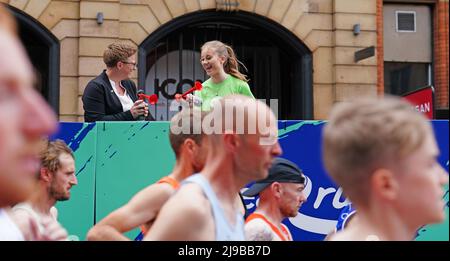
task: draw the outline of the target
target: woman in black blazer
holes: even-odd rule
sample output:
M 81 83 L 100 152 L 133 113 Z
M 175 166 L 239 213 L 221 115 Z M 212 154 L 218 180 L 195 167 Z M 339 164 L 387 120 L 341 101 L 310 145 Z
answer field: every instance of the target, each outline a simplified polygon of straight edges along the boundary
M 133 121 L 149 115 L 148 110 L 148 105 L 141 100 L 138 100 L 136 87 L 133 81 L 129 80 L 130 75 L 136 68 L 136 48 L 127 44 L 119 43 L 114 43 L 109 45 L 103 56 L 103 59 L 107 67 L 101 74 L 87 84 L 82 97 L 84 112 L 84 117 L 86 122 L 103 121 Z M 149 120 L 154 120 L 151 116 Z

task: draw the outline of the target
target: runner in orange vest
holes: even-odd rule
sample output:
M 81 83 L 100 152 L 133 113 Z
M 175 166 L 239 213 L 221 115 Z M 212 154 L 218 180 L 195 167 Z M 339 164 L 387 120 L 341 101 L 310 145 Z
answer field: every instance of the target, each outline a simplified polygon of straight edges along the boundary
M 209 140 L 207 136 L 202 134 L 193 134 L 193 122 L 199 122 L 205 115 L 205 113 L 195 113 L 191 110 L 183 110 L 174 116 L 171 121 L 171 128 L 178 125 L 180 121 L 190 122 L 190 134 L 175 134 L 170 130 L 169 137 L 171 145 L 176 157 L 176 162 L 171 174 L 161 179 L 156 183 L 145 188 L 139 192 L 125 205 L 111 213 L 93 227 L 89 232 L 87 236 L 88 240 L 131 240 L 122 234 L 140 226 L 144 235 L 151 227 L 161 208 L 178 188 L 181 181 L 195 173 L 200 172 L 204 167 L 209 144 Z
M 243 193 L 244 196 L 252 197 L 259 194 L 260 197 L 257 209 L 246 219 L 245 230 L 246 240 L 253 241 L 291 241 L 293 240 L 288 228 L 280 222 L 284 219 L 290 217 L 295 217 L 298 213 L 300 206 L 307 200 L 303 192 L 306 182 L 306 178 L 296 164 L 288 160 L 281 158 L 276 158 L 269 170 L 269 176 L 263 180 L 259 180 Z

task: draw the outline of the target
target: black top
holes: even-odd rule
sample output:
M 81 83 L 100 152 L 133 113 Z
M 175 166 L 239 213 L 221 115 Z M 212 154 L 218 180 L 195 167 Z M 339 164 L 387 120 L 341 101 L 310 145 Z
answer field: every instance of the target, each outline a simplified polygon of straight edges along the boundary
M 85 122 L 104 121 L 133 121 L 135 120 L 132 115 L 130 110 L 124 112 L 121 102 L 115 93 L 111 85 L 105 69 L 101 74 L 87 84 L 82 97 L 84 112 L 85 110 L 84 116 Z M 134 103 L 137 99 L 137 90 L 133 81 L 129 80 L 122 80 L 121 83 Z M 150 120 L 154 120 L 153 119 L 149 113 Z

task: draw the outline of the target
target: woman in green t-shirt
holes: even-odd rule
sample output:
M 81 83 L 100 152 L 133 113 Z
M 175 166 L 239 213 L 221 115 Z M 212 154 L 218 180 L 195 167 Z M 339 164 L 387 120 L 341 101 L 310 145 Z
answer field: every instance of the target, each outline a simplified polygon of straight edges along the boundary
M 218 41 L 208 41 L 201 48 L 201 57 L 200 61 L 202 66 L 210 78 L 202 83 L 203 87 L 202 90 L 194 92 L 194 96 L 190 96 L 188 99 L 194 101 L 194 104 L 201 105 L 202 110 L 206 111 L 210 110 L 211 105 L 211 101 L 217 97 L 223 97 L 232 94 L 239 94 L 254 97 L 247 82 L 248 81 L 245 75 L 239 72 L 239 63 L 233 50 L 230 46 Z

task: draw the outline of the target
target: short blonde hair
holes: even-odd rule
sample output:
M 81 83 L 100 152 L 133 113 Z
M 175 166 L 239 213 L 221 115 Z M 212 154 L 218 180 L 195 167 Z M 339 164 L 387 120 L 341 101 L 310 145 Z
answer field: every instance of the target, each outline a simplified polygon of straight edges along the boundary
M 423 115 L 413 110 L 412 105 L 398 98 L 389 96 L 382 99 L 362 99 L 349 103 L 341 103 L 333 108 L 328 122 L 325 126 L 323 132 L 323 158 L 326 169 L 331 177 L 342 187 L 345 194 L 355 203 L 367 204 L 369 195 L 369 184 L 372 173 L 377 169 L 392 166 L 412 152 L 418 149 L 431 129 L 430 124 Z
M 110 68 L 115 67 L 119 61 L 125 62 L 130 56 L 134 55 L 137 51 L 135 47 L 125 43 L 117 42 L 109 45 L 108 46 L 103 55 L 103 60 L 107 67 Z

